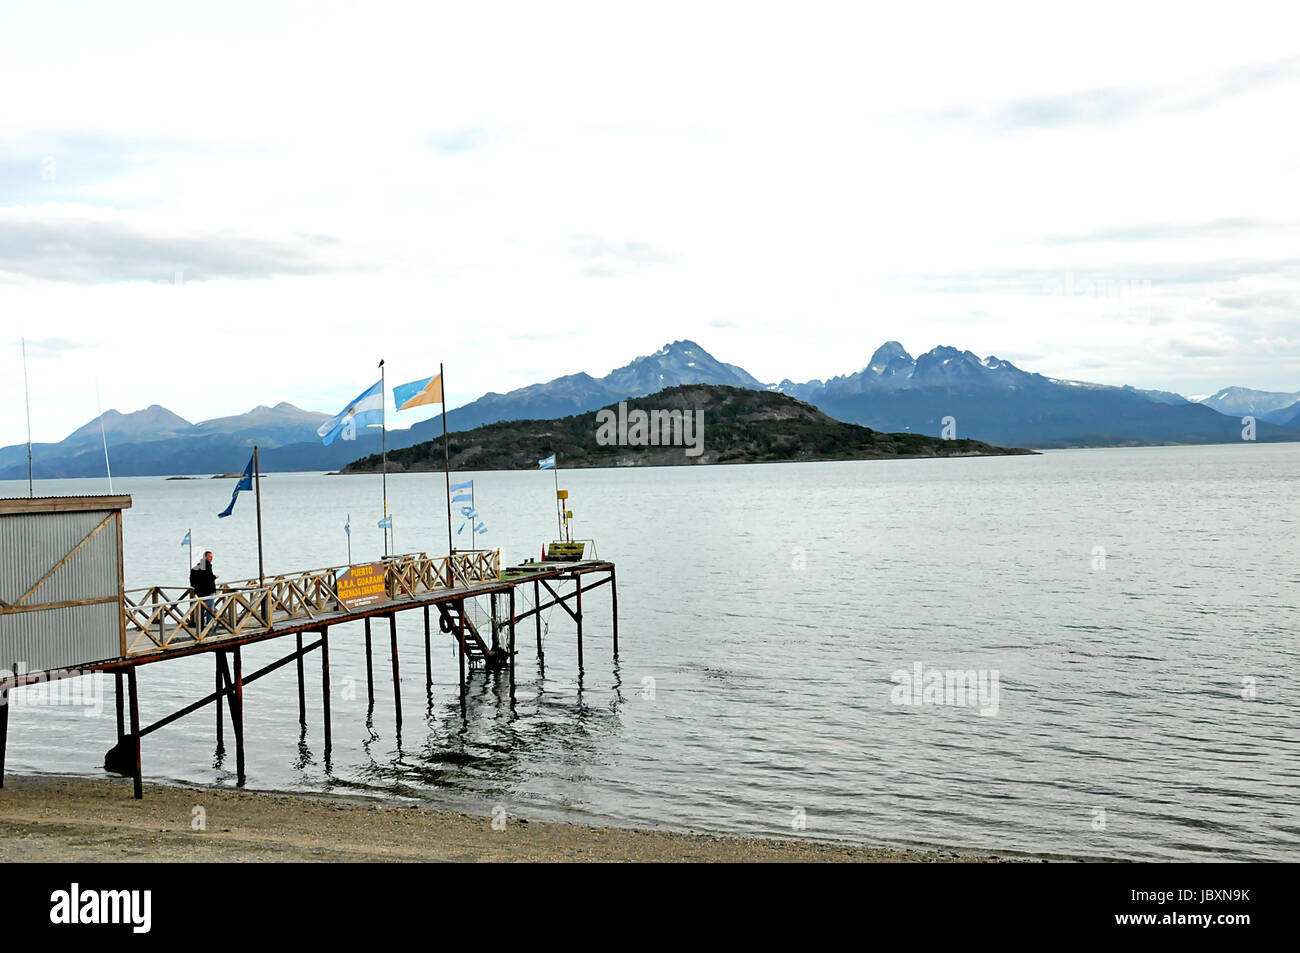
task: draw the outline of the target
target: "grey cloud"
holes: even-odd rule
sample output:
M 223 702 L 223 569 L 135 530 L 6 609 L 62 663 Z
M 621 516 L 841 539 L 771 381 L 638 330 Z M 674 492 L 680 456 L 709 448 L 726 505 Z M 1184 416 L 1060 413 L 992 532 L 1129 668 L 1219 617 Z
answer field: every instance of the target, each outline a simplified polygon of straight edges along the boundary
M 480 125 L 471 125 L 451 130 L 441 130 L 431 134 L 428 140 L 429 147 L 440 155 L 451 157 L 464 155 L 482 149 L 499 139 L 499 132 Z
M 1246 218 L 1225 218 L 1199 223 L 1189 224 L 1167 223 L 1157 223 L 1108 227 L 1081 234 L 1049 236 L 1043 239 L 1044 243 L 1060 245 L 1114 242 L 1137 242 L 1239 236 L 1282 230 L 1295 229 L 1300 223 Z
M 1224 343 L 1191 339 L 1176 339 L 1169 342 L 1170 349 L 1183 357 L 1219 357 L 1233 353 L 1237 350 L 1236 341 L 1231 339 Z
M 1232 99 L 1293 80 L 1300 75 L 1300 56 L 1283 60 L 1232 69 L 1214 75 L 1207 83 L 1192 90 L 1189 84 L 1158 86 L 1133 85 L 1096 88 L 1050 96 L 1012 100 L 989 106 L 957 106 L 908 117 L 936 126 L 972 125 L 998 132 L 1025 130 L 1045 130 L 1083 125 L 1111 126 L 1148 115 L 1185 113 L 1213 107 Z
M 1232 259 L 1228 260 L 1161 262 L 1150 261 L 1076 267 L 975 270 L 934 274 L 897 275 L 891 279 L 891 290 L 897 293 L 992 293 L 1046 295 L 1055 294 L 1074 295 L 1118 293 L 1161 293 L 1182 287 L 1200 286 L 1245 278 L 1265 277 L 1300 282 L 1300 258 L 1265 260 Z
M 173 281 L 178 273 L 187 281 L 222 279 L 250 279 L 369 270 L 371 266 L 340 254 L 329 236 L 294 237 L 287 239 L 256 238 L 223 232 L 174 234 L 147 231 L 119 220 L 46 219 L 0 212 L 0 272 L 34 278 L 80 284 L 95 284 L 126 281 Z
M 569 254 L 583 263 L 580 274 L 590 277 L 614 277 L 630 274 L 655 266 L 673 262 L 676 258 L 648 243 L 635 241 L 614 242 L 593 234 L 575 234 L 570 236 Z
M 132 173 L 180 158 L 214 154 L 217 148 L 211 143 L 166 136 L 146 135 L 126 137 L 109 133 L 55 130 L 35 133 L 0 135 L 0 204 L 13 205 L 54 201 L 94 201 L 96 190 L 106 183 L 117 181 Z M 249 151 L 223 142 L 219 152 L 229 155 Z M 153 204 L 153 196 L 133 196 L 134 204 Z M 123 196 L 115 196 L 115 205 L 122 208 Z
M 85 347 L 83 343 L 72 341 L 62 337 L 53 337 L 38 340 L 28 339 L 25 343 L 26 352 L 29 357 L 37 359 L 56 358 L 65 353 Z
M 1215 303 L 1224 308 L 1235 310 L 1254 311 L 1272 310 L 1285 312 L 1289 314 L 1300 314 L 1300 289 L 1269 289 L 1262 290 L 1234 291 L 1215 295 L 1213 299 Z

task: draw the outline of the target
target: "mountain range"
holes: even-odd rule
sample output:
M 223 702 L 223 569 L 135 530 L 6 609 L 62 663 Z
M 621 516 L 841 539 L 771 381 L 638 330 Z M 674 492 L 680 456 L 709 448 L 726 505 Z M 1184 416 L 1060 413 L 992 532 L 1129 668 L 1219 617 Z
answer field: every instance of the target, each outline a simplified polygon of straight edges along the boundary
M 1300 441 L 1300 393 L 1266 392 L 1231 386 L 1198 401 L 1167 392 L 1051 378 L 1016 367 L 1009 361 L 942 346 L 913 358 L 896 340 L 880 346 L 861 370 L 824 380 L 764 384 L 740 367 L 719 361 L 693 341 L 676 341 L 597 378 L 581 372 L 501 393 L 489 393 L 447 413 L 449 431 L 465 431 L 500 421 L 553 419 L 590 412 L 618 401 L 685 385 L 710 384 L 778 392 L 816 406 L 834 419 L 888 433 L 940 434 L 949 418 L 957 436 L 1001 445 L 1039 448 L 1235 442 L 1242 440 L 1242 416 L 1255 417 L 1257 441 Z M 245 414 L 192 423 L 157 405 L 127 415 L 109 410 L 102 418 L 115 475 L 203 474 L 240 469 L 254 443 L 259 446 L 263 471 L 332 470 L 381 449 L 377 431 L 324 447 L 314 431 L 329 415 L 282 403 L 257 407 Z M 98 476 L 104 474 L 103 441 L 98 417 L 57 443 L 33 446 L 34 470 L 37 478 Z M 409 447 L 441 436 L 442 421 L 436 417 L 387 436 L 390 449 Z M 26 445 L 0 448 L 0 479 L 26 478 Z

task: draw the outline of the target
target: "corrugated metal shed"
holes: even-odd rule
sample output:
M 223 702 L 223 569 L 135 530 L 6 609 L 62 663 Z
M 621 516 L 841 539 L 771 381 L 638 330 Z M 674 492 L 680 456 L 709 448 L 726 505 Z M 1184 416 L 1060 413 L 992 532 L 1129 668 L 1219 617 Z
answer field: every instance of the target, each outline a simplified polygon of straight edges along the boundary
M 119 496 L 0 499 L 0 669 L 40 672 L 74 668 L 123 656 L 121 511 L 132 506 L 130 496 Z

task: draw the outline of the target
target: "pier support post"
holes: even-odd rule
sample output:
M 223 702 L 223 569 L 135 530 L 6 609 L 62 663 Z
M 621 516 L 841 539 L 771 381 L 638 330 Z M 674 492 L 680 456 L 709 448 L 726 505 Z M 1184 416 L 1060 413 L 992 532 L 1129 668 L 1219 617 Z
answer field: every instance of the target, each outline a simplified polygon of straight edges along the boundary
M 303 643 L 302 635 L 300 632 L 297 636 L 297 648 L 298 652 L 297 665 L 298 695 L 300 722 L 300 726 L 305 729 L 306 725 L 305 697 L 304 674 Z
M 324 737 L 324 756 L 328 767 L 331 748 L 331 695 L 329 665 L 328 634 L 328 626 L 320 628 L 321 644 L 323 719 Z
M 464 634 L 465 608 L 465 600 L 461 598 L 458 602 L 458 648 L 460 691 L 462 706 L 464 706 L 466 685 L 465 672 L 465 638 Z
M 134 799 L 143 799 L 142 780 L 138 694 L 136 668 L 133 664 L 127 671 L 132 747 L 133 793 Z
M 583 659 L 582 580 L 580 575 L 575 574 L 574 578 L 576 585 L 576 618 L 578 661 L 578 669 L 580 676 L 584 670 Z
M 423 607 L 426 672 L 426 693 L 431 693 L 431 659 L 430 636 L 430 616 L 429 605 Z
M 396 731 L 400 738 L 402 724 L 402 709 L 400 685 L 396 613 L 389 614 L 391 653 L 396 719 Z
M 9 690 L 0 691 L 0 788 L 4 787 L 4 776 L 7 745 L 8 715 L 9 711 L 8 699 Z
M 498 620 L 498 601 L 496 592 L 492 592 L 489 596 L 490 603 L 491 635 L 491 647 L 494 651 L 500 649 L 499 627 Z
M 225 696 L 223 692 L 225 685 L 222 677 L 224 653 L 219 649 L 214 655 L 215 690 L 218 694 L 215 700 L 216 716 L 216 737 L 218 753 L 224 751 L 224 731 L 223 700 Z
M 537 656 L 540 661 L 543 657 L 542 632 L 540 608 L 540 585 L 538 581 L 534 579 L 533 583 L 534 595 L 534 612 L 536 632 Z
M 232 651 L 233 657 L 234 679 L 232 702 L 232 726 L 234 731 L 236 748 L 237 783 L 242 786 L 245 782 L 245 762 L 244 739 L 242 655 L 240 647 L 236 646 Z
M 615 570 L 613 566 L 610 567 L 610 581 L 612 605 L 613 654 L 616 660 L 619 654 L 618 633 L 618 606 Z
M 115 682 L 117 741 L 119 745 L 125 738 L 125 724 L 123 678 L 121 671 L 114 672 Z
M 515 665 L 516 645 L 515 632 L 516 628 L 515 619 L 516 608 L 515 601 L 515 588 L 513 584 L 509 590 L 508 599 L 509 621 L 508 642 L 510 677 L 510 686 L 512 698 L 515 691 Z
M 374 702 L 371 630 L 371 621 L 369 616 L 364 619 L 366 665 L 369 705 L 373 710 Z

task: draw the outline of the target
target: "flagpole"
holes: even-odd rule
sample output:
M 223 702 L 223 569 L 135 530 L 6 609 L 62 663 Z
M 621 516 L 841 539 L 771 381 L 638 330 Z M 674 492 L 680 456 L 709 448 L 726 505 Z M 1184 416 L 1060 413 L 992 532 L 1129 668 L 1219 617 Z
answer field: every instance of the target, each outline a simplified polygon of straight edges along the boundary
M 260 489 L 260 469 L 258 448 L 255 444 L 253 457 L 254 467 L 254 483 L 257 519 L 258 554 L 259 574 L 260 585 L 265 586 L 265 580 L 263 558 L 262 529 Z
M 560 511 L 561 505 L 559 497 L 558 480 L 558 464 L 552 468 L 555 481 L 557 512 L 557 538 L 563 540 L 563 533 L 561 523 L 561 513 Z
M 386 468 L 387 464 L 386 453 L 386 373 L 384 369 L 385 362 L 382 358 L 378 365 L 381 372 L 381 440 L 383 475 L 382 479 L 383 493 L 383 515 L 386 520 L 388 516 L 386 490 Z M 384 526 L 384 555 L 389 556 L 388 546 L 390 527 Z
M 99 420 L 101 427 L 101 434 L 105 459 L 108 484 L 110 496 L 113 492 L 113 488 L 110 463 L 106 439 L 106 433 L 98 383 L 96 380 L 96 389 L 97 407 L 100 416 Z
M 350 541 L 350 512 L 347 518 L 346 530 L 348 554 L 348 566 L 352 564 Z
M 27 434 L 27 448 L 29 479 L 29 497 L 34 497 L 33 480 L 32 447 L 30 417 L 30 403 L 28 383 L 27 362 L 24 336 L 21 340 L 24 374 L 24 385 L 26 412 Z
M 188 557 L 187 570 L 193 566 L 194 562 L 192 556 L 192 527 L 187 530 L 186 542 L 188 549 Z
M 450 580 L 454 585 L 454 571 L 452 557 L 454 553 L 451 528 L 452 522 L 450 500 L 449 461 L 445 398 L 447 389 L 443 364 L 440 363 L 439 377 L 441 382 L 442 410 L 442 423 L 444 442 L 444 470 L 447 505 L 447 531 L 449 554 L 449 572 Z

